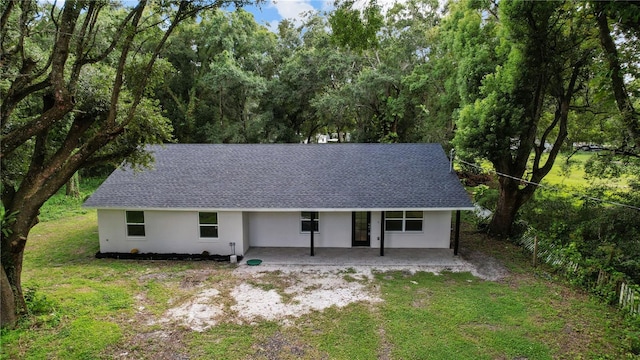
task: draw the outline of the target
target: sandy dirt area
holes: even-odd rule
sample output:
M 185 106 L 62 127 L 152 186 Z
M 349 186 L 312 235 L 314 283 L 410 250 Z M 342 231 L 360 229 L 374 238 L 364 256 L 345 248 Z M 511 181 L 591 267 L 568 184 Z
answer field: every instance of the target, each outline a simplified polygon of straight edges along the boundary
M 215 270 L 200 270 L 188 276 L 190 280 L 182 283 L 186 286 L 192 286 L 194 291 L 188 296 L 170 300 L 173 306 L 160 317 L 149 321 L 150 325 L 156 323 L 176 323 L 195 331 L 201 332 L 220 323 L 250 324 L 262 320 L 279 321 L 286 325 L 291 319 L 316 311 L 321 311 L 330 307 L 343 307 L 356 302 L 377 303 L 382 301 L 379 290 L 374 281 L 374 272 L 400 270 L 395 268 L 385 269 L 377 267 L 299 266 L 266 265 L 256 266 L 239 265 L 222 281 L 211 283 L 204 281 L 193 281 L 193 279 L 205 279 L 214 274 Z M 463 266 L 452 271 L 468 271 L 481 278 L 494 281 L 499 279 L 507 274 L 507 270 L 495 261 L 487 267 L 488 258 L 475 256 L 484 266 L 475 266 L 469 258 L 468 266 Z M 409 267 L 401 269 L 408 272 L 425 271 L 437 273 L 443 270 L 452 270 L 433 267 Z

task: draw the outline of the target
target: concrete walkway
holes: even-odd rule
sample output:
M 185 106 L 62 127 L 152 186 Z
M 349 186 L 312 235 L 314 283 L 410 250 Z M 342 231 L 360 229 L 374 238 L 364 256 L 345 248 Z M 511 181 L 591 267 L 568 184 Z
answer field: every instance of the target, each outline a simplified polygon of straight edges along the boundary
M 310 248 L 265 248 L 255 247 L 248 250 L 241 264 L 245 264 L 248 259 L 261 259 L 263 265 L 303 265 L 326 266 L 372 266 L 389 267 L 422 266 L 457 269 L 470 265 L 458 256 L 454 256 L 452 249 L 385 249 L 385 256 L 380 256 L 379 249 L 371 248 L 315 248 L 315 256 L 310 256 Z

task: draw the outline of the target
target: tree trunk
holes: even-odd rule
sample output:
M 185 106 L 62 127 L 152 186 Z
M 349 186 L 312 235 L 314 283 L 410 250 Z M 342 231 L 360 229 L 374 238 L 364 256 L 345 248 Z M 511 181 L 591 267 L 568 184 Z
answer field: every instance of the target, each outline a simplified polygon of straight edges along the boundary
M 2 202 L 7 215 L 16 213 L 14 222 L 1 230 L 8 231 L 7 236 L 0 237 L 1 294 L 0 319 L 3 327 L 12 326 L 20 314 L 27 310 L 21 286 L 21 275 L 25 245 L 31 228 L 36 225 L 40 207 L 43 203 L 61 189 L 64 185 L 80 168 L 113 160 L 121 161 L 136 151 L 137 146 L 149 138 L 142 136 L 128 140 L 132 146 L 124 145 L 101 155 L 96 153 L 119 137 L 133 120 L 137 110 L 145 95 L 148 78 L 133 82 L 131 92 L 132 99 L 125 114 L 117 112 L 126 78 L 125 73 L 131 52 L 136 51 L 136 42 L 150 26 L 140 23 L 148 1 L 141 0 L 119 24 L 114 24 L 115 33 L 112 44 L 102 50 L 94 47 L 96 33 L 100 27 L 91 25 L 91 30 L 81 24 L 79 34 L 76 29 L 80 14 L 99 23 L 98 13 L 102 7 L 84 6 L 92 2 L 76 1 L 67 1 L 57 22 L 51 53 L 41 58 L 48 59 L 48 63 L 37 63 L 42 67 L 23 66 L 34 61 L 22 51 L 16 56 L 22 56 L 21 72 L 3 95 L 0 108 L 3 131 L 1 135 L 0 159 L 13 159 L 15 150 L 28 141 L 34 141 L 29 169 L 16 188 L 14 183 L 2 183 Z M 54 149 L 54 143 L 48 141 L 49 132 L 76 106 L 73 95 L 80 78 L 80 72 L 85 65 L 100 62 L 116 50 L 120 51 L 112 86 L 109 108 L 105 110 L 106 118 L 76 116 L 61 143 Z M 208 2 L 198 5 L 190 1 L 183 0 L 170 7 L 175 10 L 160 40 L 151 49 L 150 57 L 144 66 L 143 73 L 150 74 L 156 60 L 168 38 L 179 23 L 194 16 L 201 10 L 219 7 L 222 2 Z M 35 96 L 40 92 L 53 95 L 50 103 L 45 99 L 43 113 L 29 121 L 7 122 L 13 110 L 27 97 Z M 32 27 L 20 18 L 20 43 L 31 36 L 26 32 Z M 24 1 L 22 6 L 33 6 L 36 1 Z M 160 134 L 149 134 L 159 140 L 165 136 Z M 72 43 L 76 47 L 73 56 L 70 56 Z M 39 78 L 46 78 L 46 81 L 34 82 Z M 31 16 L 25 16 L 29 22 L 33 21 Z
M 23 187 L 10 198 L 6 199 L 6 209 L 9 214 L 17 210 L 15 221 L 4 229 L 9 231 L 9 236 L 3 236 L 1 240 L 1 246 L 2 286 L 2 326 L 12 326 L 19 315 L 27 312 L 26 302 L 23 295 L 21 277 L 23 265 L 23 256 L 28 236 L 31 230 L 38 222 L 39 210 L 45 200 L 59 190 L 72 173 L 66 174 L 62 171 L 57 173 L 60 177 L 55 184 L 42 184 L 30 181 L 32 178 L 23 180 Z M 11 300 L 5 304 L 5 296 L 11 296 Z M 9 286 L 4 286 L 6 281 Z
M 4 264 L 1 264 L 0 268 L 1 272 L 0 277 L 0 292 L 1 290 L 0 299 L 0 328 L 13 328 L 17 320 L 14 293 L 12 289 L 8 278 L 6 273 L 4 269 Z
M 2 277 L 0 280 L 2 283 L 2 301 L 0 318 L 2 319 L 2 327 L 13 327 L 19 315 L 26 313 L 26 306 L 21 285 L 21 276 L 23 259 L 24 245 L 26 242 L 26 238 L 21 236 L 13 236 L 13 234 L 2 239 L 2 258 L 1 262 L 2 268 Z
M 495 212 L 489 225 L 488 231 L 490 235 L 500 238 L 505 238 L 511 235 L 516 215 L 522 203 L 520 199 L 517 181 L 503 177 L 500 181 L 501 184 L 499 196 Z
M 76 198 L 80 198 L 79 174 L 76 172 L 69 180 L 66 185 L 66 196 L 70 196 Z
M 622 122 L 627 128 L 627 130 L 636 147 L 640 147 L 640 120 L 637 113 L 634 108 L 633 103 L 629 97 L 624 81 L 624 73 L 621 66 L 616 45 L 614 40 L 611 35 L 607 16 L 605 12 L 605 4 L 600 2 L 596 2 L 596 18 L 599 30 L 599 37 L 601 45 L 605 53 L 609 69 L 609 75 L 616 103 L 622 116 Z

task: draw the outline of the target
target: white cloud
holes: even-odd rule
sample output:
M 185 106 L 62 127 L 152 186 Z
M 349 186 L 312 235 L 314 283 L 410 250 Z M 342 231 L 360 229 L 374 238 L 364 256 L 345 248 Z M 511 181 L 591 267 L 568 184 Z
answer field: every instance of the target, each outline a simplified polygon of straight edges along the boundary
M 322 0 L 321 3 L 321 10 L 324 11 L 330 11 L 334 9 L 335 8 L 334 4 L 334 0 Z
M 284 19 L 293 19 L 296 25 L 300 25 L 305 13 L 309 11 L 314 11 L 315 9 L 310 0 L 270 0 L 268 6 L 273 7 L 277 10 L 278 14 Z
M 329 12 L 335 9 L 335 0 L 267 0 L 267 7 L 275 9 L 282 19 L 288 19 L 292 20 L 296 26 L 300 26 L 309 11 Z M 380 6 L 382 13 L 384 14 L 397 3 L 405 4 L 410 0 L 377 0 L 377 5 Z M 370 4 L 371 0 L 354 0 L 353 7 L 360 10 L 364 9 Z M 279 20 L 270 21 L 269 29 L 273 32 L 277 32 Z M 446 1 L 440 0 L 441 5 Z
M 376 4 L 380 7 L 383 14 L 386 14 L 387 11 L 397 3 L 399 3 L 403 4 L 409 1 L 407 0 L 378 0 Z M 354 8 L 357 8 L 361 10 L 365 8 L 370 4 L 370 0 L 356 0 L 354 3 Z
M 279 28 L 278 30 L 279 22 L 280 21 L 277 21 L 273 20 L 275 21 L 270 21 L 265 24 L 266 28 L 270 31 L 275 34 L 278 34 Z

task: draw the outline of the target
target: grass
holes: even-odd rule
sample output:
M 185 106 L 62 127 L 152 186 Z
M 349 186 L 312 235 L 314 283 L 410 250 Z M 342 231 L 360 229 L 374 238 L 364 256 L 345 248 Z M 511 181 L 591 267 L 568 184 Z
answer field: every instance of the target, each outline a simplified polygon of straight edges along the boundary
M 589 152 L 577 152 L 571 156 L 571 157 L 567 163 L 567 156 L 562 154 L 557 157 L 553 168 L 545 177 L 543 181 L 546 184 L 554 186 L 559 185 L 576 189 L 586 187 L 589 185 L 589 181 L 586 176 L 584 165 L 594 154 Z M 546 161 L 546 156 L 544 156 L 543 161 Z
M 201 269 L 216 269 L 216 275 L 201 279 L 203 284 L 221 282 L 230 276 L 231 267 L 216 263 L 190 262 L 97 260 L 92 256 L 98 249 L 95 212 L 41 223 L 34 229 L 25 255 L 24 286 L 32 290 L 37 310 L 16 329 L 2 332 L 2 359 L 95 359 L 115 357 L 125 353 L 136 358 L 150 358 L 167 352 L 196 359 L 220 358 L 237 359 L 247 358 L 366 359 L 378 358 L 403 359 L 491 359 L 621 358 L 625 356 L 627 339 L 634 329 L 627 327 L 615 310 L 599 303 L 582 292 L 546 278 L 530 268 L 527 260 L 518 249 L 509 244 L 494 242 L 468 230 L 463 233 L 463 240 L 470 248 L 502 259 L 512 274 L 501 282 L 483 281 L 467 273 L 445 273 L 441 274 L 393 272 L 377 274 L 373 285 L 379 287 L 384 302 L 376 304 L 355 303 L 344 308 L 332 308 L 293 320 L 290 325 L 269 321 L 259 321 L 251 325 L 223 323 L 203 332 L 193 332 L 175 324 L 146 324 L 136 310 L 140 295 L 145 294 L 144 305 L 149 316 L 161 314 L 171 307 L 171 300 L 191 296 L 194 290 L 184 289 L 185 280 Z M 273 279 L 274 284 L 262 283 L 265 288 L 280 288 L 281 273 L 260 280 Z
M 39 218 L 41 222 L 55 220 L 75 215 L 87 214 L 89 210 L 81 207 L 82 203 L 92 194 L 105 179 L 103 178 L 82 178 L 80 182 L 80 192 L 78 197 L 65 196 L 66 189 L 64 187 L 56 194 L 52 197 L 42 206 Z
M 590 152 L 585 152 L 579 151 L 572 155 L 567 162 L 567 154 L 562 154 L 558 156 L 551 171 L 545 177 L 542 182 L 546 185 L 555 186 L 560 186 L 575 190 L 586 188 L 593 184 L 623 189 L 628 187 L 625 175 L 621 178 L 608 178 L 602 179 L 598 178 L 588 177 L 584 167 L 588 160 L 595 156 L 599 156 L 598 153 Z M 542 159 L 546 161 L 546 154 Z
M 563 345 L 573 341 L 571 333 L 565 330 L 567 323 L 558 318 L 560 303 L 552 301 L 559 298 L 553 295 L 550 287 L 535 282 L 524 284 L 514 288 L 498 283 L 482 282 L 467 273 L 438 276 L 422 272 L 412 278 L 420 284 L 428 284 L 428 290 L 419 286 L 406 286 L 406 279 L 397 276 L 391 281 L 385 283 L 383 289 L 387 290 L 388 298 L 382 313 L 386 315 L 386 321 L 389 325 L 388 332 L 391 342 L 396 344 L 394 358 L 442 359 L 451 357 L 469 359 L 521 358 L 534 359 L 554 359 Z M 593 344 L 588 352 L 593 357 L 605 344 Z M 415 342 L 415 334 L 422 338 L 435 340 L 426 342 Z M 572 301 L 569 308 L 584 306 L 578 301 Z
M 217 358 L 234 359 L 258 358 L 299 359 L 597 359 L 639 358 L 631 353 L 631 342 L 640 335 L 640 325 L 624 320 L 617 312 L 581 291 L 564 284 L 542 269 L 532 269 L 525 254 L 509 243 L 498 242 L 476 233 L 465 223 L 462 235 L 462 253 L 479 252 L 500 260 L 511 274 L 499 282 L 484 281 L 467 273 L 424 273 L 390 272 L 378 273 L 368 286 L 377 290 L 384 301 L 379 303 L 355 303 L 342 308 L 332 308 L 289 320 L 287 325 L 276 321 L 258 320 L 248 326 L 226 321 L 202 332 L 195 332 L 175 323 L 152 322 L 182 300 L 190 298 L 205 285 L 226 291 L 223 285 L 233 277 L 230 265 L 209 262 L 124 261 L 93 258 L 98 249 L 96 212 L 92 210 L 77 211 L 72 204 L 55 205 L 55 214 L 35 227 L 28 242 L 24 262 L 23 285 L 28 294 L 31 313 L 13 330 L 2 330 L 0 359 L 106 359 L 116 357 L 150 359 L 157 357 L 203 359 Z M 287 275 L 275 271 L 255 280 L 254 285 L 266 290 L 282 290 L 287 284 Z M 347 268 L 340 275 L 351 278 L 356 269 Z

